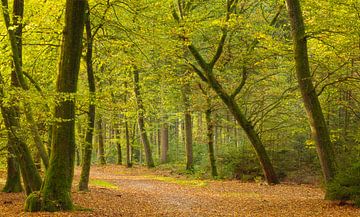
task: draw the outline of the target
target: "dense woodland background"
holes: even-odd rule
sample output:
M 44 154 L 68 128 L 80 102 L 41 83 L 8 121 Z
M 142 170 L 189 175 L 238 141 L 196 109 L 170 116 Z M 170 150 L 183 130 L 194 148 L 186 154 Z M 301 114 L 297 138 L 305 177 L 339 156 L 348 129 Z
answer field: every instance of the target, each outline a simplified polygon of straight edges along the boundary
M 90 153 L 92 164 L 138 164 L 158 167 L 201 178 L 233 178 L 248 181 L 261 181 L 266 179 L 253 146 L 243 128 L 247 123 L 264 146 L 279 181 L 323 184 L 321 168 L 297 79 L 288 8 L 284 1 L 271 0 L 267 1 L 205 1 L 199 0 L 181 1 L 163 1 L 141 0 L 135 1 L 101 0 L 89 0 L 89 7 L 86 11 L 85 25 L 77 92 L 66 96 L 76 100 L 75 113 L 76 165 L 83 165 L 85 153 Z M 358 0 L 305 0 L 300 2 L 304 19 L 311 77 L 329 133 L 339 171 L 359 164 L 360 154 L 360 5 Z M 29 148 L 37 168 L 44 171 L 44 164 L 34 135 L 36 127 L 46 154 L 50 154 L 53 124 L 63 120 L 54 118 L 53 111 L 62 99 L 58 94 L 56 85 L 64 24 L 65 1 L 43 0 L 26 0 L 23 17 L 16 16 L 12 18 L 14 30 L 22 26 L 22 73 L 29 88 L 20 88 L 10 84 L 14 66 L 13 51 L 9 42 L 7 29 L 3 20 L 0 24 L 0 70 L 2 78 L 2 107 L 19 107 L 20 115 L 21 136 Z M 240 125 L 230 107 L 207 80 L 207 69 L 223 89 L 233 100 L 243 115 L 245 125 Z M 0 150 L 1 167 L 7 166 L 9 134 L 3 119 L 1 125 Z M 28 118 L 29 106 L 32 110 L 33 122 Z M 89 134 L 92 122 L 94 126 L 93 135 Z M 9 11 L 14 10 L 10 0 Z M 201 60 L 210 64 L 202 65 Z M 95 120 L 90 118 L 95 112 Z

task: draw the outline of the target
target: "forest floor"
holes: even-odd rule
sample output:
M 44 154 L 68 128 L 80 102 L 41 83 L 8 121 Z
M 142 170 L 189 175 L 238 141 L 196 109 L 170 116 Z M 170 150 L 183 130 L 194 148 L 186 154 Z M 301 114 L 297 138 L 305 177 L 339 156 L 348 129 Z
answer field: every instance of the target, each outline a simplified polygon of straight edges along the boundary
M 110 165 L 106 166 L 92 166 L 91 173 L 90 192 L 81 193 L 76 191 L 79 177 L 80 169 L 76 167 L 75 174 L 74 187 L 72 196 L 76 205 L 82 207 L 84 211 L 49 213 L 23 213 L 25 195 L 22 193 L 12 194 L 0 193 L 0 216 L 8 217 L 17 216 L 107 216 L 111 217 L 124 216 L 167 216 L 171 217 L 178 216 L 259 216 L 263 217 L 272 216 L 337 216 L 341 217 L 352 216 L 360 216 L 360 210 L 349 205 L 341 206 L 323 200 L 324 194 L 320 188 L 307 185 L 284 184 L 272 186 L 256 183 L 244 183 L 237 181 L 192 180 L 181 176 L 175 176 L 165 172 L 138 167 L 131 169 L 120 166 Z M 5 180 L 5 171 L 0 171 L 0 188 L 2 188 Z

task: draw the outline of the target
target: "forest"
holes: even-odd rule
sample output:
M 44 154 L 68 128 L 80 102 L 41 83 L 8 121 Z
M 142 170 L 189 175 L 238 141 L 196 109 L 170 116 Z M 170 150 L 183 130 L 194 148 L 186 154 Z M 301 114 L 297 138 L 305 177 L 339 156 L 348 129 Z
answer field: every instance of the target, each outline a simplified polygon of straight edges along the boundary
M 0 39 L 0 188 L 0 216 L 360 216 L 360 0 L 247 0 L 135 0 L 1 0 Z

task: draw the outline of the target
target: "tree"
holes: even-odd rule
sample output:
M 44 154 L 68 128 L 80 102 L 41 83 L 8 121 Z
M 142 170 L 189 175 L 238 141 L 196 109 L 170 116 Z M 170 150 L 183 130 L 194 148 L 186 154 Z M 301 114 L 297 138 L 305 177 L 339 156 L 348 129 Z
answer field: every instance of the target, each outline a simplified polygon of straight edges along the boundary
M 234 91 L 232 94 L 228 94 L 214 74 L 214 68 L 219 59 L 222 55 L 228 34 L 228 29 L 224 26 L 221 31 L 222 33 L 215 52 L 210 61 L 206 61 L 204 57 L 195 46 L 193 42 L 186 36 L 182 36 L 186 43 L 188 49 L 194 58 L 200 68 L 190 62 L 190 64 L 195 73 L 215 91 L 233 115 L 239 124 L 243 129 L 254 148 L 263 170 L 263 172 L 268 183 L 275 184 L 279 183 L 277 176 L 263 144 L 257 132 L 255 131 L 254 126 L 246 117 L 236 101 L 235 98 L 240 92 L 243 87 L 246 80 L 246 67 L 243 68 L 243 77 L 242 81 Z M 176 11 L 172 12 L 175 19 L 179 24 L 185 16 L 185 9 L 188 8 L 190 3 L 180 2 L 180 0 L 178 6 L 179 15 Z M 231 0 L 233 1 L 227 1 L 227 9 L 225 18 L 225 22 L 229 21 L 231 15 L 236 8 L 237 1 Z
M 86 43 L 87 47 L 86 54 L 86 64 L 87 74 L 89 89 L 89 101 L 87 121 L 87 126 L 85 138 L 84 150 L 82 167 L 79 185 L 79 190 L 84 191 L 88 190 L 88 185 L 90 172 L 91 160 L 93 146 L 92 141 L 93 143 L 93 135 L 95 124 L 95 115 L 96 109 L 95 102 L 95 96 L 96 90 L 95 79 L 93 69 L 93 61 L 92 57 L 93 53 L 93 42 L 94 36 L 91 31 L 90 12 L 89 5 L 87 5 L 87 12 L 85 21 L 86 37 Z
M 313 137 L 315 141 L 324 177 L 326 183 L 330 182 L 335 177 L 336 168 L 335 159 L 328 130 L 319 100 L 314 86 L 312 82 L 308 58 L 307 43 L 307 37 L 305 33 L 305 27 L 299 0 L 287 0 L 288 12 L 292 31 L 292 35 L 296 68 L 296 74 L 308 118 L 311 128 Z
M 53 135 L 52 148 L 49 167 L 46 173 L 44 183 L 40 192 L 35 192 L 28 196 L 25 206 L 25 211 L 38 211 L 42 210 L 46 211 L 73 210 L 73 205 L 71 195 L 71 188 L 73 177 L 75 150 L 75 104 L 74 93 L 76 93 L 78 76 L 79 71 L 85 15 L 86 4 L 87 0 L 66 0 L 65 24 L 61 52 L 57 85 L 57 91 L 59 95 L 59 101 L 55 107 L 55 117 L 57 121 L 53 131 Z
M 139 75 L 139 71 L 136 67 L 133 71 L 134 80 L 134 91 L 136 99 L 137 104 L 138 122 L 139 131 L 142 143 L 144 147 L 146 161 L 147 165 L 149 168 L 154 167 L 154 165 L 150 144 L 146 130 L 145 126 L 144 115 L 144 108 L 143 103 L 140 92 Z

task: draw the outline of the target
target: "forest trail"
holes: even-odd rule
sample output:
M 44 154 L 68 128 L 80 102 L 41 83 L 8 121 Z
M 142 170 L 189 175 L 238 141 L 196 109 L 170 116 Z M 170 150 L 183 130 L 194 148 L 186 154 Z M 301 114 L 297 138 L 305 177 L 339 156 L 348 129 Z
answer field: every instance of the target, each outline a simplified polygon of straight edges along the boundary
M 26 213 L 22 211 L 24 199 L 24 194 L 10 194 L 0 193 L 0 216 L 130 216 L 205 216 L 277 216 L 342 216 L 360 216 L 360 209 L 356 209 L 350 206 L 344 206 L 340 207 L 332 203 L 323 200 L 323 192 L 319 188 L 303 185 L 285 185 L 269 186 L 256 183 L 243 183 L 235 181 L 188 180 L 183 177 L 165 176 L 156 171 L 138 167 L 131 169 L 120 166 L 93 166 L 91 172 L 90 192 L 82 193 L 77 192 L 74 185 L 73 197 L 76 204 L 85 208 L 91 208 L 91 211 L 62 212 L 53 214 L 47 213 Z M 76 167 L 74 184 L 77 184 L 80 170 Z

